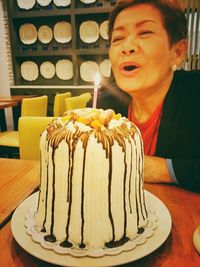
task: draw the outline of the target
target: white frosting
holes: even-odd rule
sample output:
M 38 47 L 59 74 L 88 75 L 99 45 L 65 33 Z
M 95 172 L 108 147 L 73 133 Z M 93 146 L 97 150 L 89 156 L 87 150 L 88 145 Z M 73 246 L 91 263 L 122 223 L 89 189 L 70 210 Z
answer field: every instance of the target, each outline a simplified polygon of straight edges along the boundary
M 143 188 L 143 149 L 140 134 L 131 122 L 124 118 L 116 119 L 111 120 L 108 125 L 99 130 L 95 130 L 89 125 L 85 125 L 80 122 L 69 121 L 65 122 L 62 118 L 58 118 L 53 124 L 42 133 L 40 142 L 41 156 L 41 182 L 38 209 L 36 213 L 35 222 L 36 228 L 41 230 L 45 227 L 46 235 L 54 236 L 56 240 L 61 243 L 67 239 L 73 246 L 78 248 L 81 244 L 89 248 L 104 248 L 109 241 L 114 244 L 125 237 L 129 240 L 134 240 L 139 228 L 144 227 L 147 223 L 147 214 L 145 203 Z M 85 131 L 88 138 L 81 136 Z M 53 134 L 56 128 L 59 133 Z M 60 137 L 66 134 L 65 139 Z M 124 131 L 122 127 L 127 127 Z M 99 133 L 99 140 L 97 132 Z

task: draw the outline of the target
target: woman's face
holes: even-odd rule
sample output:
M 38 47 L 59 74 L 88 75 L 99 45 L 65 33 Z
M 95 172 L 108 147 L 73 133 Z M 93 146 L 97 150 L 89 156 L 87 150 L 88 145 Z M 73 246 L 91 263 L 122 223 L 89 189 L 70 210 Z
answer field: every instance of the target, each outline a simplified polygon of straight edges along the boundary
M 109 53 L 110 61 L 111 59 L 112 68 L 117 84 L 120 88 L 130 94 L 133 92 L 143 92 L 148 89 L 149 94 L 152 90 L 154 91 L 162 88 L 172 76 L 172 72 L 171 68 L 174 63 L 174 52 L 173 45 L 170 49 L 168 35 L 163 25 L 162 17 L 160 11 L 151 5 L 149 4 L 141 4 L 127 8 L 121 11 L 116 18 L 114 25 Z

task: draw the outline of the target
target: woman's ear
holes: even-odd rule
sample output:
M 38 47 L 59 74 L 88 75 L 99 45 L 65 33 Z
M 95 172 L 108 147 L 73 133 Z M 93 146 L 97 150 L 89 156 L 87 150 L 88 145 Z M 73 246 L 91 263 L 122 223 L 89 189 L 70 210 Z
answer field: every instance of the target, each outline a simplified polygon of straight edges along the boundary
M 188 48 L 188 43 L 187 39 L 183 39 L 181 40 L 174 45 L 173 50 L 173 64 L 171 65 L 175 65 L 179 68 L 182 64 L 186 57 L 187 52 Z

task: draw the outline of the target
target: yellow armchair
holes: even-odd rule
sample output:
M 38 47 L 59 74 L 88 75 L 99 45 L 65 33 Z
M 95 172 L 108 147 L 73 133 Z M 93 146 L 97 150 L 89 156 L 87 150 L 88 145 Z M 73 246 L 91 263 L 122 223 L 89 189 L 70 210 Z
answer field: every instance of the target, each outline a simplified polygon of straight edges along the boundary
M 25 117 L 26 116 L 47 116 L 48 98 L 47 94 L 42 96 L 31 98 L 24 98 L 22 101 L 21 112 L 21 116 Z M 15 158 L 19 152 L 19 135 L 18 131 L 3 131 L 5 132 L 0 132 L 0 156 L 13 157 L 13 153 L 16 155 Z
M 78 96 L 70 97 L 65 99 L 65 111 L 76 109 L 83 108 L 87 107 L 87 104 L 91 98 L 91 93 L 87 92 L 89 93 L 84 93 Z
M 19 127 L 19 145 L 20 159 L 22 159 L 39 160 L 40 156 L 40 148 L 39 146 L 40 136 L 43 131 L 47 126 L 54 118 L 55 117 L 39 117 L 35 116 L 37 117 L 21 117 L 20 116 L 18 125 Z
M 56 94 L 54 100 L 53 115 L 54 116 L 56 117 L 63 116 L 63 114 L 65 111 L 65 99 L 69 97 L 71 97 L 71 92 L 68 92 L 64 93 Z
M 22 116 L 47 116 L 48 100 L 48 96 L 46 95 L 41 96 L 32 98 L 26 98 L 22 100 L 21 115 Z

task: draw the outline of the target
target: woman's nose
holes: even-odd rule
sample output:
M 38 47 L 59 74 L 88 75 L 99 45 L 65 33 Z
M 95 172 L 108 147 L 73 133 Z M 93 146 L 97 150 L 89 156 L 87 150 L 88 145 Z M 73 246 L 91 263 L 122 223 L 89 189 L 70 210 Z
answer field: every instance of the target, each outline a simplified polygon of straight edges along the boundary
M 130 55 L 136 52 L 138 49 L 136 44 L 135 41 L 134 41 L 129 38 L 124 44 L 122 48 L 122 54 L 126 55 Z
M 135 49 L 131 48 L 133 49 L 126 48 L 122 50 L 122 53 L 125 55 L 130 55 L 134 53 L 135 53 Z

